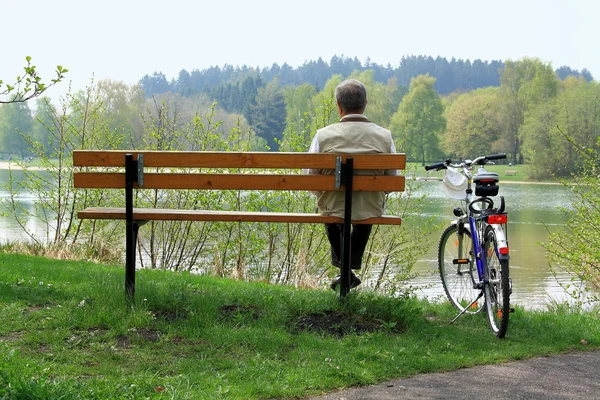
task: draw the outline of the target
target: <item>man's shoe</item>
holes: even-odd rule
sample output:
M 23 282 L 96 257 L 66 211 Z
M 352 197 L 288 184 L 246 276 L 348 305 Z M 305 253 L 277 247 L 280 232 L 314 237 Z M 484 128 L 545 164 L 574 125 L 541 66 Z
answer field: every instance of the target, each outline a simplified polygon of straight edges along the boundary
M 361 281 L 351 270 L 350 275 L 350 289 L 354 288 L 360 285 Z M 341 274 L 337 275 L 330 285 L 331 289 L 335 291 L 337 287 L 337 286 L 341 284 Z

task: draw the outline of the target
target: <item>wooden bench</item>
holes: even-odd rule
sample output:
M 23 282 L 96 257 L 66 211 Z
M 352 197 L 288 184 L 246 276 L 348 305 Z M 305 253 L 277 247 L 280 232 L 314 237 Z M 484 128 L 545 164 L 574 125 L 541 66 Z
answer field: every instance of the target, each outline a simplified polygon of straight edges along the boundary
M 386 215 L 359 221 L 351 221 L 352 191 L 374 191 L 397 192 L 404 190 L 404 175 L 367 176 L 355 174 L 355 170 L 403 170 L 405 166 L 405 154 L 371 154 L 351 155 L 324 153 L 180 152 L 172 151 L 98 151 L 74 150 L 73 156 L 74 174 L 74 187 L 93 189 L 125 189 L 125 205 L 121 208 L 91 207 L 78 212 L 79 219 L 126 220 L 126 257 L 125 288 L 128 299 L 132 301 L 135 289 L 135 250 L 139 227 L 150 220 L 193 221 L 222 221 L 300 223 L 344 223 L 344 240 L 341 271 L 342 279 L 340 295 L 345 296 L 350 289 L 350 235 L 351 223 L 401 225 L 401 217 Z M 262 190 L 295 191 L 345 191 L 345 219 L 313 213 L 251 212 L 241 211 L 164 209 L 160 208 L 133 208 L 133 189 L 237 190 L 244 191 Z M 302 173 L 302 169 L 329 169 L 335 171 L 333 175 L 309 175 Z M 145 173 L 144 167 L 159 167 L 161 172 Z M 217 170 L 220 172 L 203 172 L 202 169 Z
M 518 172 L 518 170 L 505 170 L 504 173 L 505 175 L 510 176 L 516 176 Z

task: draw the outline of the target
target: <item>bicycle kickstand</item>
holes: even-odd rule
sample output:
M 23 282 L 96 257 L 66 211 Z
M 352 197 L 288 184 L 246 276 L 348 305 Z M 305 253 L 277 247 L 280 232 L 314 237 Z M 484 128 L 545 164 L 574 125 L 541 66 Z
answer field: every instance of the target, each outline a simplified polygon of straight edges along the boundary
M 450 321 L 448 325 L 450 325 L 455 322 L 455 321 L 469 310 L 473 304 L 475 304 L 484 294 L 484 289 L 482 288 L 478 296 L 466 307 L 451 321 Z

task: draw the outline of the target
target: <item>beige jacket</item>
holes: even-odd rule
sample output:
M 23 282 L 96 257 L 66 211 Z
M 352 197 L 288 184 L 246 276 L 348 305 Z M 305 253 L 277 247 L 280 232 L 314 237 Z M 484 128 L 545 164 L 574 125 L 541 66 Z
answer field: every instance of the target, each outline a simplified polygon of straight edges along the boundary
M 359 154 L 382 153 L 395 153 L 395 148 L 390 131 L 371 122 L 362 114 L 345 115 L 339 122 L 318 130 L 311 145 L 310 152 Z M 383 215 L 385 203 L 385 192 L 354 192 L 352 200 L 352 220 L 359 220 Z M 344 191 L 313 192 L 318 198 L 318 206 L 322 214 L 344 217 Z M 371 170 L 355 170 L 356 175 L 382 175 L 386 174 L 395 175 L 397 171 Z M 333 174 L 334 170 L 308 170 L 307 173 L 318 174 Z

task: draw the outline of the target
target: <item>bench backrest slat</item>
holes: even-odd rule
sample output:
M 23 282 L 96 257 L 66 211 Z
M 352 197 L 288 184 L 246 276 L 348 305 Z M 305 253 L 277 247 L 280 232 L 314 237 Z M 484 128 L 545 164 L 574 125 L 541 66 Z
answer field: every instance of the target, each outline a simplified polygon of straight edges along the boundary
M 73 152 L 73 165 L 81 167 L 124 167 L 125 154 L 132 154 L 135 160 L 138 154 L 144 154 L 144 167 L 227 168 L 254 168 L 277 169 L 335 169 L 337 154 L 317 153 L 279 153 L 257 152 L 244 153 L 238 152 L 186 152 L 130 151 L 114 150 L 116 151 L 77 150 Z M 342 155 L 343 159 L 350 156 L 354 158 L 354 169 L 373 169 L 388 170 L 395 169 L 400 170 L 405 169 L 405 158 L 403 154 L 356 154 L 354 155 Z
M 143 189 L 195 189 L 218 190 L 296 190 L 329 191 L 334 190 L 335 184 L 335 178 L 331 175 L 304 175 L 296 174 L 292 175 L 262 174 L 250 176 L 246 174 L 216 174 L 172 173 L 164 174 L 156 173 L 145 173 Z M 81 172 L 74 174 L 74 188 L 111 188 L 116 189 L 125 188 L 125 177 L 123 173 Z M 404 190 L 404 176 L 355 176 L 353 182 L 353 191 L 379 191 L 392 192 Z

